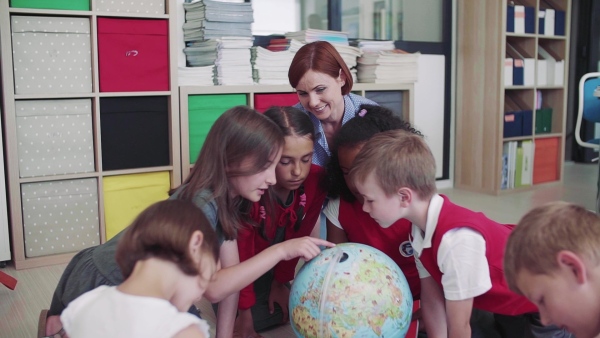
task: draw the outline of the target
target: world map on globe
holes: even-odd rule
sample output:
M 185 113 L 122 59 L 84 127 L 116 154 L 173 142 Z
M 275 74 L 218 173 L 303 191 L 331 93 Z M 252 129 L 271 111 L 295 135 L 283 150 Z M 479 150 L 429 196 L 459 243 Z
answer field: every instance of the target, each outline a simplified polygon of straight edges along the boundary
M 402 272 L 395 262 L 381 251 L 366 245 L 354 243 L 344 243 L 323 251 L 319 255 L 308 262 L 300 269 L 292 285 L 290 292 L 289 311 L 294 332 L 300 337 L 387 337 L 405 337 L 411 320 L 413 299 L 407 282 Z

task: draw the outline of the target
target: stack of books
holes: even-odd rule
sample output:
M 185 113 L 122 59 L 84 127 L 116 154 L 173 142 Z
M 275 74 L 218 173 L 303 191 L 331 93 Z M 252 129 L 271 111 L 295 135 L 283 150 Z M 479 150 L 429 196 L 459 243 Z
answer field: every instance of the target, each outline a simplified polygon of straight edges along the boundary
M 185 23 L 183 24 L 184 38 L 185 42 L 218 38 L 224 36 L 239 36 L 252 37 L 251 24 L 253 21 L 253 12 L 251 3 L 208 0 L 198 0 L 200 1 L 188 2 L 183 4 L 185 12 Z
M 364 53 L 358 60 L 358 82 L 365 83 L 413 83 L 417 81 L 418 75 L 418 58 L 421 53 L 410 53 L 397 49 L 368 53 Z
M 199 67 L 178 67 L 178 81 L 180 86 L 211 86 L 216 84 L 214 75 L 215 69 L 214 64 L 209 66 Z
M 217 39 L 218 44 L 217 51 L 217 59 L 215 63 L 217 71 L 217 81 L 219 85 L 253 85 L 251 58 L 251 48 L 253 45 L 253 37 L 232 37 L 228 36 Z
M 377 53 L 380 51 L 390 51 L 395 49 L 394 41 L 390 40 L 355 40 L 350 44 L 359 48 L 362 53 Z
M 257 47 L 252 47 L 252 62 L 254 83 L 263 84 L 285 84 L 289 83 L 288 76 L 288 71 L 295 53 L 289 50 L 273 51 L 259 46 Z

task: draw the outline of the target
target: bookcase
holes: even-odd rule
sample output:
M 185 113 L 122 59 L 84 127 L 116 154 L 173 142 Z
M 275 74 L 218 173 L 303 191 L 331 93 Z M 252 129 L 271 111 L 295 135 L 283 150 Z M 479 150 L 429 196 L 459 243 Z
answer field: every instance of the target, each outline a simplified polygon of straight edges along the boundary
M 3 118 L 10 220 L 15 266 L 20 269 L 67 262 L 78 250 L 102 243 L 126 226 L 144 208 L 155 201 L 167 198 L 169 189 L 181 184 L 181 172 L 177 70 L 177 43 L 169 43 L 182 29 L 176 25 L 176 0 L 111 1 L 99 0 L 6 0 L 0 2 L 0 47 L 2 78 Z
M 458 0 L 457 84 L 455 186 L 462 189 L 493 194 L 498 194 L 534 188 L 541 185 L 561 182 L 563 178 L 563 158 L 565 143 L 565 135 L 571 0 L 544 0 L 496 1 Z
M 180 131 L 181 143 L 181 160 L 182 176 L 186 177 L 193 165 L 208 130 L 214 121 L 227 109 L 237 105 L 249 105 L 262 112 L 272 105 L 293 105 L 298 103 L 297 95 L 290 85 L 255 85 L 253 86 L 181 86 L 179 92 L 180 117 L 181 127 Z M 399 114 L 407 121 L 414 122 L 414 84 L 377 84 L 355 83 L 351 92 L 373 100 Z

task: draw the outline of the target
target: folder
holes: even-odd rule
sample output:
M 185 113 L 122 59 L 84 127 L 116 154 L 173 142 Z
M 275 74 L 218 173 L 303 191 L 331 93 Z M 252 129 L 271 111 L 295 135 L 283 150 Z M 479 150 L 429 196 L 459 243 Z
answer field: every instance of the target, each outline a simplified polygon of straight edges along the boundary
M 538 49 L 538 53 L 536 61 L 536 82 L 537 86 L 546 86 L 548 85 L 547 62 L 540 54 Z
M 528 56 L 526 52 L 519 47 L 515 45 L 507 44 L 506 48 L 507 50 L 507 54 L 514 59 L 513 72 L 513 84 L 516 85 L 533 86 L 535 77 L 535 59 Z
M 564 60 L 560 60 L 560 57 L 551 50 L 545 50 L 542 46 L 538 46 L 538 52 L 541 57 L 546 61 L 547 81 L 547 85 L 551 85 L 562 86 L 564 81 Z
M 525 23 L 524 32 L 530 34 L 536 33 L 535 32 L 535 8 L 533 7 L 526 7 L 528 6 L 524 7 L 525 13 Z
M 521 5 L 515 5 L 514 8 L 514 33 L 520 34 L 524 34 L 525 32 L 525 6 Z
M 522 185 L 522 181 L 523 159 L 523 149 L 520 145 L 520 141 L 517 145 L 516 152 L 515 169 L 515 173 L 514 184 L 515 188 L 523 186 Z
M 552 108 L 547 107 L 545 108 L 541 108 L 536 110 L 535 133 L 538 134 L 551 133 L 552 129 L 552 118 L 553 112 Z

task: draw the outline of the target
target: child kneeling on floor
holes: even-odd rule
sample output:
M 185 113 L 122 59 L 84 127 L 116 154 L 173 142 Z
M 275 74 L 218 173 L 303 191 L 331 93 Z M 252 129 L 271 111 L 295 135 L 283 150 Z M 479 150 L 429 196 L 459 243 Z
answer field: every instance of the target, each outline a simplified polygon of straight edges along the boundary
M 353 162 L 349 175 L 364 200 L 363 209 L 383 227 L 388 227 L 402 217 L 412 222 L 411 239 L 415 260 L 421 281 L 421 304 L 428 338 L 448 337 L 463 338 L 471 336 L 470 318 L 473 307 L 493 313 L 500 332 L 505 338 L 533 337 L 571 337 L 569 333 L 556 327 L 543 327 L 539 322 L 536 307 L 524 297 L 511 291 L 506 284 L 502 268 L 504 246 L 513 226 L 500 224 L 489 219 L 482 214 L 454 204 L 446 197 L 436 193 L 435 171 L 435 160 L 423 137 L 403 130 L 395 130 L 377 134 L 366 143 Z
M 139 215 L 118 243 L 116 259 L 125 279 L 123 283 L 117 286 L 101 286 L 83 294 L 69 304 L 60 317 L 65 331 L 70 338 L 87 337 L 209 337 L 209 326 L 205 321 L 187 312 L 193 302 L 201 298 L 217 268 L 219 256 L 219 246 L 215 232 L 203 212 L 190 201 L 178 200 L 167 200 L 153 204 Z
M 565 202 L 557 201 L 537 207 L 528 212 L 518 223 L 514 230 L 508 238 L 504 260 L 504 271 L 509 287 L 516 292 L 524 295 L 538 307 L 542 323 L 565 327 L 578 338 L 590 338 L 600 335 L 600 216 L 580 206 Z

